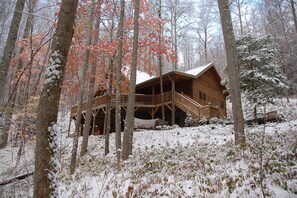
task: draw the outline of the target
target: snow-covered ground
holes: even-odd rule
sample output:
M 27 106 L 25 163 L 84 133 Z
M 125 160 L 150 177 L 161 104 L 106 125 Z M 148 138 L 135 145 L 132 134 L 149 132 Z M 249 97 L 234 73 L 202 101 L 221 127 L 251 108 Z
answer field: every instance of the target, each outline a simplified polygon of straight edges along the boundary
M 59 156 L 62 167 L 59 173 L 59 197 L 125 197 L 129 196 L 136 197 L 263 197 L 263 193 L 268 197 L 297 197 L 297 101 L 293 100 L 289 105 L 285 102 L 276 108 L 287 117 L 286 121 L 281 123 L 269 123 L 265 125 L 246 127 L 246 145 L 242 148 L 234 146 L 234 135 L 232 131 L 232 125 L 226 125 L 214 124 L 202 126 L 185 128 L 175 128 L 168 130 L 139 130 L 134 133 L 133 154 L 128 161 L 122 162 L 119 168 L 116 163 L 114 140 L 114 133 L 110 138 L 110 154 L 104 157 L 104 138 L 100 136 L 90 136 L 88 152 L 84 157 L 78 159 L 77 168 L 74 175 L 69 175 L 68 165 L 69 167 L 72 144 L 72 138 L 66 138 L 67 126 L 62 126 L 59 141 Z M 16 176 L 33 171 L 34 159 L 34 141 L 27 142 L 25 151 L 18 166 L 15 159 L 18 148 L 11 145 L 0 151 L 1 162 L 0 167 L 0 183 Z M 0 186 L 0 197 L 32 197 L 33 181 L 32 176 L 25 179 L 16 181 L 11 184 Z M 68 118 L 67 114 L 60 117 Z M 65 123 L 69 124 L 66 118 Z M 259 176 L 262 170 L 262 177 Z

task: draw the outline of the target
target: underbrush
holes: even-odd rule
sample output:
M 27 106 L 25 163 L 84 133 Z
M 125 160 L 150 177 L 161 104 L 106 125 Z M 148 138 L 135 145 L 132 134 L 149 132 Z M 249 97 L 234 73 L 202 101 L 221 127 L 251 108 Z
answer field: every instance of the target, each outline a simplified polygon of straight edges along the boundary
M 134 148 L 133 156 L 121 164 L 118 170 L 114 154 L 104 157 L 88 155 L 81 159 L 84 162 L 79 164 L 78 170 L 74 176 L 70 176 L 66 173 L 62 178 L 60 193 L 62 197 L 70 196 L 85 197 L 130 197 L 209 197 L 262 197 L 264 193 L 268 197 L 276 197 L 275 186 L 292 194 L 297 194 L 296 133 L 296 127 L 291 131 L 279 133 L 268 128 L 268 133 L 264 135 L 262 127 L 248 129 L 247 134 L 247 143 L 242 147 L 235 147 L 230 140 L 221 145 L 216 145 L 199 142 L 199 135 L 196 136 L 196 141 L 184 145 L 178 142 L 170 147 L 164 146 L 142 149 L 138 148 Z

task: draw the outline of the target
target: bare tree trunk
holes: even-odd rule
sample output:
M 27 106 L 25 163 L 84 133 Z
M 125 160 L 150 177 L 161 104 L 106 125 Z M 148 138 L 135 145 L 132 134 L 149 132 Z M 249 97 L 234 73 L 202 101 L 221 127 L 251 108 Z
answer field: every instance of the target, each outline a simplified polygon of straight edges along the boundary
M 109 83 L 107 92 L 108 98 L 108 103 L 106 109 L 106 116 L 105 131 L 104 130 L 105 136 L 105 154 L 106 156 L 109 152 L 109 138 L 110 132 L 111 114 L 111 98 L 113 86 L 113 73 L 114 71 L 113 66 L 114 68 L 113 61 L 114 57 L 111 57 L 110 60 L 109 66 L 109 70 L 110 74 L 109 75 Z
M 13 3 L 16 3 L 13 1 L 1 1 L 2 4 L 1 5 L 0 11 L 1 11 L 0 17 L 1 19 L 0 36 L 0 40 L 2 41 L 4 40 L 3 36 L 6 29 L 5 25 L 6 23 L 9 19 L 9 17 L 11 13 L 9 9 Z
M 90 129 L 91 127 L 90 128 L 92 117 L 92 109 L 94 93 L 95 85 L 96 65 L 97 64 L 92 64 L 91 67 L 91 73 L 90 71 L 91 78 L 89 82 L 89 90 L 87 104 L 87 108 L 85 121 L 85 125 L 83 133 L 83 139 L 81 149 L 80 156 L 83 156 L 87 151 L 88 141 Z M 95 0 L 92 0 L 92 6 L 90 16 L 90 20 L 88 30 L 89 28 L 89 34 L 87 39 L 87 45 L 90 47 L 92 40 L 93 24 L 94 18 Z M 89 59 L 89 56 L 85 58 Z M 98 30 L 100 29 L 98 26 Z M 90 56 L 90 51 L 89 54 Z
M 205 28 L 204 31 L 204 39 L 205 37 L 204 44 L 204 50 L 205 64 L 209 63 L 208 62 L 208 58 L 207 47 L 207 43 L 208 37 L 206 36 L 208 36 L 207 32 L 207 28 Z
M 160 85 L 161 101 L 161 106 L 162 120 L 166 121 L 165 120 L 165 114 L 164 99 L 163 83 L 162 72 L 162 56 L 160 53 L 159 58 L 159 65 L 160 81 Z
M 47 50 L 42 64 L 41 69 L 38 75 L 35 87 L 34 88 L 33 94 L 31 95 L 36 96 L 40 91 L 38 90 L 38 86 L 39 86 L 42 74 L 44 71 L 45 67 L 50 51 L 51 44 L 49 44 Z
M 5 138 L 2 139 L 6 139 L 6 143 L 7 142 L 8 134 L 12 120 L 12 117 L 14 110 L 15 107 L 18 106 L 17 99 L 17 90 L 19 89 L 16 89 L 16 91 L 13 91 L 11 99 L 8 102 L 7 100 L 7 104 L 5 108 L 6 110 L 6 114 L 4 122 L 3 133 Z M 28 16 L 26 22 L 25 29 L 23 35 L 23 39 L 26 39 L 30 37 L 31 55 L 31 61 L 30 65 L 31 67 L 33 59 L 32 44 L 32 32 L 31 34 L 33 27 L 33 13 L 36 3 L 37 0 L 32 0 L 28 2 L 29 11 Z M 19 60 L 17 64 L 16 74 L 18 74 L 22 68 L 24 64 L 23 65 L 23 61 Z M 24 47 L 21 47 L 19 54 L 22 54 L 24 50 Z M 31 74 L 30 70 L 29 73 L 29 79 L 31 75 Z
M 177 50 L 178 52 L 177 43 L 177 15 L 176 17 L 177 13 L 175 11 L 174 16 L 174 43 L 175 57 L 174 66 L 174 70 L 177 70 L 178 62 L 178 54 Z
M 3 110 L 4 103 L 6 92 L 5 94 L 5 90 L 6 78 L 8 73 L 8 69 L 10 64 L 18 33 L 19 26 L 21 19 L 24 6 L 25 2 L 25 0 L 17 0 L 16 5 L 13 16 L 8 36 L 4 50 L 0 65 L 0 112 L 4 111 Z M 0 148 L 4 148 L 7 144 L 8 136 L 8 131 L 9 129 L 11 116 L 9 115 L 4 115 L 4 119 L 6 119 L 4 125 L 8 124 L 8 126 L 4 126 L 3 128 L 0 128 Z M 13 110 L 11 105 L 8 114 L 12 114 Z
M 30 42 L 32 42 L 32 36 L 34 21 L 34 11 L 37 1 L 38 0 L 29 0 L 27 4 L 29 11 L 25 27 L 23 36 L 23 40 L 30 38 L 31 39 Z M 23 102 L 22 98 L 23 98 L 26 96 L 26 83 L 24 82 L 22 83 L 21 81 L 20 87 L 19 85 L 17 90 L 16 88 L 17 94 L 15 95 L 17 95 L 15 103 L 18 107 L 21 107 L 22 105 L 21 103 Z M 18 74 L 24 66 L 24 62 L 21 60 L 19 61 L 18 61 L 16 74 Z M 33 49 L 31 46 L 31 61 L 28 66 L 29 66 L 29 70 L 31 68 L 33 60 L 32 55 L 33 57 Z M 24 52 L 25 48 L 22 46 L 19 53 L 21 54 Z M 29 72 L 27 73 L 30 75 L 31 75 Z M 32 43 L 29 44 L 32 45 Z M 25 85 L 25 86 L 21 86 L 24 85 Z
M 295 30 L 297 34 L 297 20 L 296 13 L 295 4 L 294 0 L 290 0 L 291 7 L 292 11 L 293 19 L 295 27 Z
M 294 54 L 292 50 L 291 44 L 290 44 L 287 33 L 284 22 L 285 20 L 283 16 L 284 16 L 282 9 L 281 2 L 278 2 L 278 6 L 281 17 L 281 26 L 284 38 L 287 45 L 288 50 L 289 48 L 289 53 L 291 60 L 295 60 L 295 58 L 293 54 Z M 289 94 L 287 89 L 285 92 L 286 100 L 287 98 L 287 103 L 290 103 Z
M 243 0 L 240 2 L 240 0 L 237 0 L 236 4 L 237 3 L 238 14 L 240 25 L 240 32 L 243 37 L 244 34 L 243 25 L 242 18 L 241 5 L 243 2 Z
M 56 186 L 57 188 L 56 180 L 56 176 L 58 168 L 57 159 L 57 118 L 59 102 L 61 93 L 61 89 L 63 82 L 63 78 L 67 61 L 68 53 L 74 31 L 73 29 L 78 1 L 76 0 L 63 0 L 61 4 L 60 12 L 56 31 L 51 49 L 51 52 L 49 60 L 49 65 L 47 68 L 44 85 L 40 97 L 37 113 L 36 138 L 35 157 L 34 187 L 33 198 L 42 197 L 57 197 Z
M 121 107 L 120 103 L 121 97 L 121 73 L 122 63 L 123 33 L 125 4 L 125 0 L 121 0 L 121 4 L 120 17 L 118 25 L 117 39 L 118 43 L 117 56 L 116 77 L 116 94 L 115 115 L 116 135 L 116 149 L 117 161 L 118 165 L 120 164 L 121 154 Z
M 89 34 L 87 38 L 86 45 L 87 46 L 85 53 L 85 58 L 84 63 L 82 69 L 82 76 L 81 76 L 79 89 L 78 96 L 77 121 L 76 119 L 74 138 L 73 136 L 73 146 L 71 158 L 70 169 L 70 174 L 74 174 L 76 167 L 76 162 L 78 145 L 78 141 L 80 134 L 80 130 L 82 115 L 82 107 L 84 91 L 85 84 L 89 61 L 90 53 L 90 47 L 92 40 L 92 35 L 94 15 L 94 1 L 93 4 L 91 8 L 90 21 L 88 25 L 88 34 Z M 90 124 L 89 123 L 88 130 L 86 133 L 89 133 Z M 91 102 L 90 106 L 91 104 L 92 106 L 92 100 Z M 85 128 L 87 127 L 85 124 Z M 82 152 L 82 153 L 86 151 L 86 150 Z M 87 143 L 86 141 L 85 144 Z
M 136 0 L 135 2 L 134 15 L 134 28 L 133 33 L 134 31 L 133 42 L 133 48 L 132 61 L 130 78 L 129 87 L 129 92 L 127 108 L 125 130 L 123 140 L 123 160 L 127 160 L 129 156 L 129 154 L 132 154 L 133 135 L 134 119 L 135 96 L 136 74 L 137 66 L 138 46 L 139 24 L 139 8 L 140 0 Z
M 111 99 L 113 87 L 114 69 L 114 61 L 116 54 L 116 52 L 109 60 L 109 84 L 107 81 L 106 83 L 108 99 L 108 101 L 106 109 L 106 120 L 104 129 L 105 139 L 105 155 L 106 155 L 110 152 L 109 148 L 110 138 L 110 134 L 111 116 L 111 103 L 112 97 Z M 114 20 L 112 20 L 111 23 L 111 30 L 115 29 L 114 28 Z M 112 30 L 110 36 L 110 40 L 111 42 L 113 41 L 113 37 Z M 106 74 L 108 73 L 106 72 L 105 72 Z M 114 13 L 116 13 L 115 11 Z
M 31 79 L 31 72 L 33 60 L 33 44 L 32 37 L 33 27 L 31 24 L 30 38 L 30 48 L 31 54 L 29 67 L 28 74 L 28 78 L 25 87 L 25 95 L 22 102 L 22 106 L 24 109 L 25 114 L 24 117 L 25 119 L 23 120 L 22 127 L 21 140 L 17 156 L 16 165 L 17 165 L 21 158 L 21 156 L 24 150 L 25 144 L 25 139 L 27 131 L 26 124 L 27 126 L 27 119 L 26 121 L 27 115 L 27 105 L 29 100 L 30 94 L 30 90 L 29 90 Z
M 233 120 L 234 118 L 235 143 L 236 145 L 240 144 L 241 145 L 245 143 L 244 124 L 242 108 L 241 99 L 240 89 L 239 74 L 239 69 L 237 57 L 237 53 L 235 45 L 235 38 L 232 24 L 231 15 L 229 7 L 229 0 L 218 0 L 218 2 L 220 13 L 223 33 L 226 51 L 227 64 L 227 72 L 230 84 L 230 90 L 232 106 Z
M 162 121 L 163 119 L 165 122 L 165 115 L 164 98 L 163 86 L 162 71 L 163 70 L 162 57 L 161 47 L 162 41 L 162 32 L 163 30 L 161 22 L 160 21 L 159 28 L 160 26 L 159 41 L 159 55 L 158 53 L 159 59 L 159 67 L 160 83 L 161 100 Z M 162 19 L 162 14 L 161 16 L 162 8 L 162 0 L 159 0 L 159 8 L 158 12 L 159 16 L 159 19 Z
M 22 13 L 24 8 L 25 0 L 17 0 L 12 20 L 6 43 L 1 61 L 0 66 L 0 106 L 4 105 L 5 94 L 5 90 L 6 78 L 8 73 L 8 69 L 11 61 L 12 55 L 15 45 L 16 39 L 17 41 L 18 31 L 19 27 L 22 16 Z

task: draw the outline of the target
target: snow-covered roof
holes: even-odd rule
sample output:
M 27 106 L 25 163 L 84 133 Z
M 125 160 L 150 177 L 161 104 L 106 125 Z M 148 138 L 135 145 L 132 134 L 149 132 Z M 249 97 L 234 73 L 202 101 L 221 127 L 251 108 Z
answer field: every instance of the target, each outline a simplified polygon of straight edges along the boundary
M 198 67 L 184 72 L 184 73 L 189 74 L 195 76 L 199 75 L 201 73 L 207 69 L 211 65 L 214 63 L 211 63 L 207 64 L 208 65 Z
M 137 84 L 139 84 L 146 81 L 151 79 L 155 77 L 156 76 L 151 76 L 147 73 L 137 70 L 136 83 Z
M 166 73 L 165 72 L 162 76 L 168 75 L 168 74 L 172 73 L 185 74 L 186 76 L 190 76 L 196 78 L 205 71 L 213 65 L 213 63 L 209 63 L 209 64 L 192 69 L 184 72 L 178 71 L 170 71 Z M 156 78 L 155 76 L 151 76 L 148 74 L 144 72 L 138 70 L 137 72 L 137 76 L 136 83 L 137 85 L 142 83 L 146 81 L 148 81 L 154 78 Z

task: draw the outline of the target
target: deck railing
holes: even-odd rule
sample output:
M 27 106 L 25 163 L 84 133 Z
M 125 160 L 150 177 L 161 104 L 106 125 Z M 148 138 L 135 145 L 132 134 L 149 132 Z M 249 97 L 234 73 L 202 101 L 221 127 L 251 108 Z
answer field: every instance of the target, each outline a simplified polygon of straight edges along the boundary
M 194 113 L 195 112 L 198 117 L 202 118 L 203 117 L 207 117 L 205 118 L 209 119 L 212 117 L 222 117 L 223 115 L 219 108 L 214 106 L 210 105 L 201 106 L 199 103 L 192 99 L 177 92 L 175 92 L 174 97 L 175 97 L 175 101 L 180 103 L 182 105 L 192 113 Z M 161 105 L 161 94 L 155 95 L 136 94 L 135 97 L 135 106 L 139 106 L 152 107 L 159 105 Z M 93 109 L 102 107 L 106 105 L 108 101 L 108 97 L 109 96 L 105 95 L 93 99 Z M 164 92 L 163 97 L 164 104 L 165 103 L 171 102 L 172 98 L 172 93 L 173 92 L 169 91 L 168 92 Z M 121 97 L 121 104 L 122 106 L 126 106 L 128 101 L 128 95 L 126 94 L 122 94 Z M 71 110 L 71 116 L 72 116 L 76 115 L 78 106 L 74 106 Z M 82 103 L 82 112 L 85 112 L 87 108 L 87 102 Z M 111 97 L 112 106 L 113 105 L 115 105 L 115 95 L 114 93 Z
M 136 94 L 135 95 L 135 105 L 138 106 L 154 106 L 160 104 L 161 104 L 161 94 L 156 95 Z M 108 101 L 108 96 L 106 95 L 98 97 L 97 97 L 93 99 L 93 108 L 99 108 L 106 105 Z M 128 101 L 128 95 L 126 94 L 122 94 L 121 97 L 120 102 L 121 100 L 121 105 L 126 106 Z M 167 91 L 169 92 L 164 92 L 163 96 L 164 98 L 164 102 L 168 102 L 171 101 L 171 91 Z M 71 115 L 75 115 L 77 112 L 78 106 L 74 106 L 71 110 Z M 87 107 L 87 102 L 84 102 L 82 105 L 82 112 L 86 111 Z M 112 94 L 111 96 L 111 100 L 113 106 L 115 103 L 115 98 L 116 98 L 115 94 Z
M 186 107 L 189 111 L 188 113 L 193 113 L 197 115 L 198 116 L 200 116 L 199 108 L 199 104 L 195 102 L 194 102 L 187 97 L 177 92 L 175 92 L 175 98 L 176 102 L 179 102 L 182 106 Z

